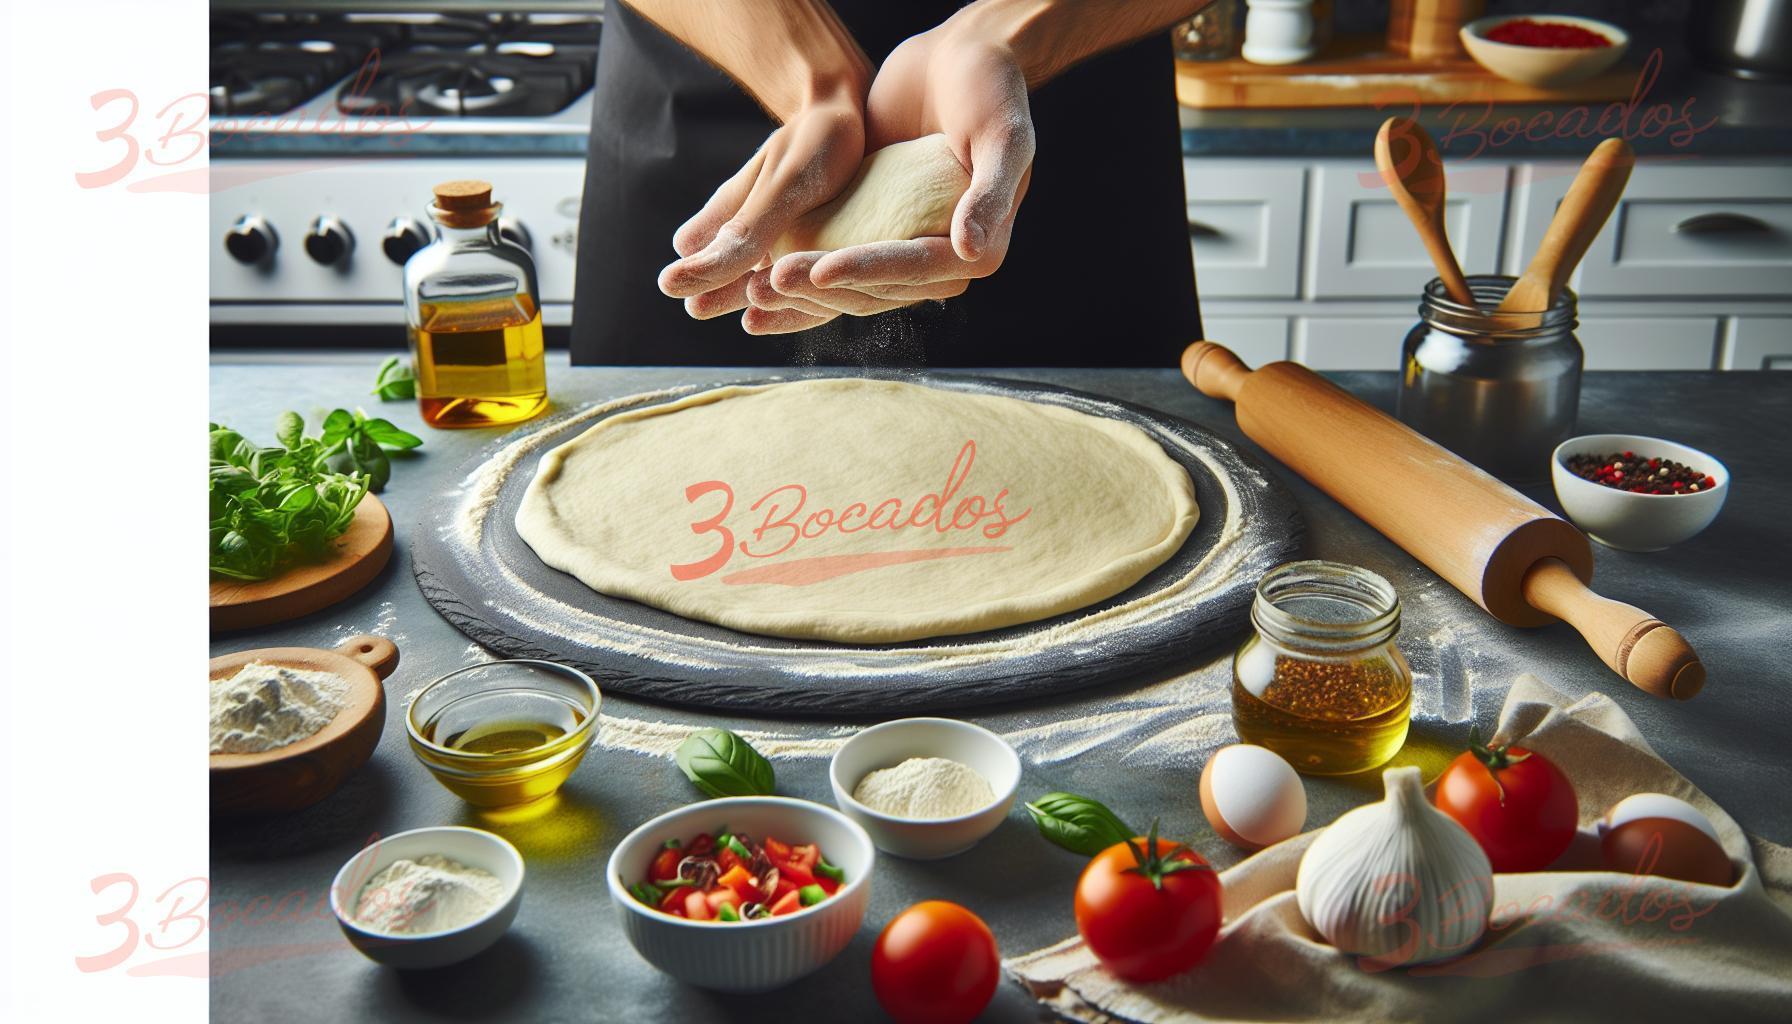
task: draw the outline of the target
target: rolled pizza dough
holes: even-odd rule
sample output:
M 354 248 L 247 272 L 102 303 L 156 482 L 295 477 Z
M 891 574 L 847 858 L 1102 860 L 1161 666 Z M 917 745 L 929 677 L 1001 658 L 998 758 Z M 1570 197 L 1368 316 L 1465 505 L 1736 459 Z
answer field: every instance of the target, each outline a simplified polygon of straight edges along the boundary
M 1058 615 L 1117 595 L 1171 557 L 1190 533 L 1198 515 L 1190 477 L 1138 428 L 1045 404 L 881 380 L 828 379 L 709 390 L 681 400 L 613 415 L 544 456 L 517 512 L 517 531 L 546 564 L 573 575 L 597 591 L 748 633 L 847 643 L 880 643 L 977 632 Z
M 955 205 L 969 187 L 970 177 L 943 134 L 935 134 L 891 145 L 867 155 L 852 181 L 838 197 L 801 217 L 773 247 L 774 260 L 791 252 L 826 251 L 878 241 L 905 240 L 933 235 L 949 235 Z

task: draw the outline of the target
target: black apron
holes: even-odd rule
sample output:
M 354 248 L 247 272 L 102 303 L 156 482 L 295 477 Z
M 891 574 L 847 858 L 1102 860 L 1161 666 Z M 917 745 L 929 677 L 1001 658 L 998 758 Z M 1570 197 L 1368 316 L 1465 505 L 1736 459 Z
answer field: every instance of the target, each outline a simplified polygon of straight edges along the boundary
M 574 364 L 950 366 L 1174 366 L 1183 347 L 1201 336 L 1186 215 L 1170 41 L 1165 32 L 1082 63 L 1031 94 L 1038 153 L 1004 264 L 958 297 L 868 317 L 842 316 L 823 326 L 794 334 L 755 338 L 741 330 L 738 313 L 697 322 L 655 285 L 659 270 L 675 258 L 671 236 L 758 147 L 775 125 L 732 81 L 620 2 L 608 6 L 596 69 L 595 106 L 579 227 L 571 351 Z M 876 66 L 902 40 L 939 24 L 960 5 L 956 0 L 836 0 L 834 7 Z

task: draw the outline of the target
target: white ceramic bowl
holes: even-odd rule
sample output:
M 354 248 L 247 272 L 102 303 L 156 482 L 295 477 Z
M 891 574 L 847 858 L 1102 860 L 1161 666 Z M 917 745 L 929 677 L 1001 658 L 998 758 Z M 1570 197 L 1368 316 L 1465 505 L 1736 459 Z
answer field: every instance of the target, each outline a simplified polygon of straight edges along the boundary
M 353 856 L 338 872 L 331 886 L 330 903 L 344 934 L 360 952 L 380 963 L 404 970 L 441 967 L 469 959 L 493 945 L 510 926 L 519 909 L 525 872 L 522 855 L 505 839 L 484 830 L 455 826 L 416 829 L 380 839 Z M 350 914 L 368 880 L 396 860 L 435 854 L 494 874 L 504 886 L 504 897 L 494 908 L 475 921 L 456 929 L 422 934 L 388 934 L 370 930 L 354 922 Z
M 848 945 L 860 927 L 868 901 L 876 853 L 865 831 L 844 815 L 816 803 L 780 797 L 734 797 L 691 804 L 649 820 L 625 837 L 613 852 L 606 870 L 607 886 L 630 944 L 653 966 L 679 980 L 699 987 L 732 992 L 758 992 L 784 986 L 824 966 Z M 844 870 L 847 882 L 821 904 L 784 916 L 737 922 L 695 921 L 662 913 L 641 903 L 628 892 L 629 885 L 646 879 L 652 861 L 667 840 L 687 842 L 700 832 L 714 834 L 723 827 L 759 838 L 769 835 L 792 844 L 818 843 L 823 856 Z
M 1684 445 L 1652 437 L 1621 434 L 1597 434 L 1570 438 L 1553 452 L 1551 469 L 1556 495 L 1568 518 L 1595 540 L 1610 547 L 1627 551 L 1657 551 L 1692 537 L 1709 525 L 1724 504 L 1730 479 L 1727 467 L 1710 455 Z M 1671 495 L 1651 495 L 1623 491 L 1580 478 L 1568 470 L 1564 461 L 1573 455 L 1602 454 L 1634 450 L 1640 458 L 1668 458 L 1703 471 L 1715 479 L 1716 485 L 1709 490 Z
M 867 830 L 878 849 L 902 857 L 929 861 L 965 852 L 999 826 L 1013 804 L 1021 775 L 1021 761 L 1011 746 L 995 733 L 967 722 L 941 718 L 909 718 L 884 723 L 865 729 L 848 740 L 835 754 L 830 765 L 831 786 L 838 807 Z M 971 767 L 989 783 L 996 801 L 979 811 L 953 818 L 922 820 L 901 818 L 877 812 L 853 798 L 852 793 L 869 772 L 892 767 L 914 757 L 944 757 Z
M 1481 18 L 1460 28 L 1460 38 L 1469 55 L 1489 72 L 1510 81 L 1546 88 L 1568 85 L 1600 74 L 1618 61 L 1627 49 L 1629 37 L 1622 29 L 1608 23 L 1589 18 L 1551 14 L 1504 15 Z M 1593 48 L 1552 48 L 1524 46 L 1493 41 L 1486 34 L 1504 22 L 1526 19 L 1548 24 L 1567 24 L 1585 28 L 1610 40 L 1612 45 Z

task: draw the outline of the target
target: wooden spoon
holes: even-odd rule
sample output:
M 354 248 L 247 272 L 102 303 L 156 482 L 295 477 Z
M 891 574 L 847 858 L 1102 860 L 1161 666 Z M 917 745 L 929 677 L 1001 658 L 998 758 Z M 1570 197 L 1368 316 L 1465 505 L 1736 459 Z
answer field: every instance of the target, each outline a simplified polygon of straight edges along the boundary
M 1587 158 L 1558 208 L 1532 261 L 1498 307 L 1499 314 L 1540 314 L 1550 309 L 1574 270 L 1610 216 L 1622 194 L 1635 163 L 1634 152 L 1624 139 L 1613 137 L 1600 143 Z
M 1390 117 L 1378 130 L 1373 151 L 1377 167 L 1395 199 L 1417 230 L 1447 291 L 1456 302 L 1471 308 L 1478 307 L 1448 240 L 1444 219 L 1446 178 L 1441 156 L 1432 138 L 1418 122 L 1404 117 Z
M 268 648 L 238 652 L 210 659 L 210 679 L 227 678 L 254 661 L 302 670 L 329 672 L 347 680 L 350 689 L 343 707 L 333 720 L 312 736 L 262 753 L 210 754 L 210 805 L 216 818 L 291 812 L 322 800 L 369 759 L 382 733 L 386 714 L 382 682 L 398 665 L 399 651 L 389 640 L 370 634 L 347 637 L 334 651 L 310 648 Z

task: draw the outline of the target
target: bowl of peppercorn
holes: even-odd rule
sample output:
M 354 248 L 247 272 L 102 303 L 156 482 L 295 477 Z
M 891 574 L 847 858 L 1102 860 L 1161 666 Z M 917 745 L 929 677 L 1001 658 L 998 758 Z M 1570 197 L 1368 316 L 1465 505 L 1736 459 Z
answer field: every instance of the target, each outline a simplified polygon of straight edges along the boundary
M 1567 517 L 1596 541 L 1621 551 L 1659 551 L 1698 534 L 1716 517 L 1727 496 L 1730 476 L 1723 464 L 1706 453 L 1678 443 L 1651 437 L 1621 434 L 1596 434 L 1572 438 L 1556 448 L 1551 464 L 1555 493 Z

